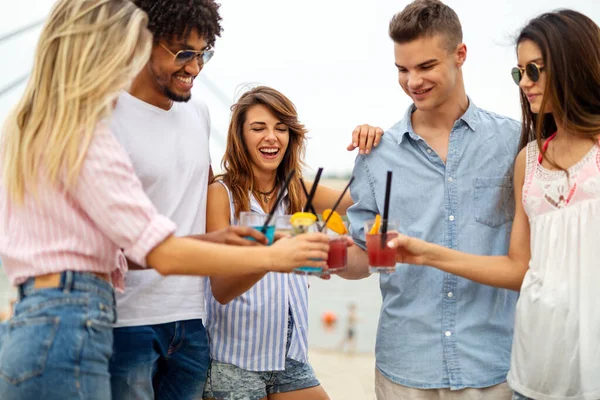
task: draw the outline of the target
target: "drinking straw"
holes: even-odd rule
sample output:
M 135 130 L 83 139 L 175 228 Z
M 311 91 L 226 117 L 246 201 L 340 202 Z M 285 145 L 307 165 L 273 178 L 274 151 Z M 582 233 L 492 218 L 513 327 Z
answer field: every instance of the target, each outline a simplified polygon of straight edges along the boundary
M 327 223 L 334 213 L 337 207 L 340 203 L 346 192 L 353 181 L 355 179 L 354 178 L 353 175 L 344 189 L 339 197 L 331 210 L 331 212 L 325 221 L 323 225 L 319 229 L 320 232 L 324 229 L 327 224 Z
M 317 172 L 311 191 L 308 198 L 307 197 L 307 202 L 303 210 L 303 212 L 308 212 L 308 211 L 312 205 L 312 201 L 317 189 L 318 184 L 322 173 L 323 169 L 324 168 L 320 167 Z
M 302 178 L 300 178 L 300 180 L 301 186 L 306 197 L 308 200 L 309 194 L 307 190 L 306 187 Z M 310 208 L 310 212 L 316 216 L 317 216 L 316 210 L 315 210 L 313 205 L 311 203 Z M 320 232 L 321 230 L 321 228 L 317 221 L 316 223 L 319 230 Z
M 265 235 L 268 225 L 273 217 L 275 212 L 283 198 L 285 192 L 288 187 L 291 180 L 295 173 L 295 170 L 291 170 L 287 176 L 283 186 L 280 190 L 277 198 L 275 203 L 273 207 L 269 213 L 267 218 L 263 226 L 260 231 Z
M 309 194 L 304 183 L 303 179 L 301 177 L 300 181 L 302 188 L 306 198 L 308 199 L 309 195 Z M 314 208 L 311 203 L 310 207 L 310 211 L 316 216 L 317 214 Z
M 389 207 L 391 187 L 392 175 L 392 171 L 387 171 L 386 188 L 385 193 L 384 204 L 384 208 L 381 228 L 382 238 L 381 244 L 382 248 L 385 246 L 387 235 L 388 223 Z

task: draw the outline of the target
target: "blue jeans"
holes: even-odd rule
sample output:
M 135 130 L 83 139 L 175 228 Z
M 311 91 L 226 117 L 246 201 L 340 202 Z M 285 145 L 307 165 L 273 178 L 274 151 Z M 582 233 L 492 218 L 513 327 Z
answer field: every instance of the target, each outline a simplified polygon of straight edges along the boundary
M 115 318 L 115 306 L 114 293 L 110 284 L 91 274 L 67 271 L 62 273 L 60 288 L 35 289 L 32 278 L 19 287 L 20 302 L 16 303 L 13 318 L 0 326 L 0 399 L 23 400 L 54 400 L 77 399 L 110 400 L 110 380 L 108 368 L 113 343 L 112 328 Z
M 114 400 L 125 400 L 134 399 L 138 400 L 171 399 L 176 400 L 201 399 L 209 365 L 209 355 L 208 338 L 201 319 L 154 325 L 114 328 L 114 353 L 110 363 L 112 394 Z

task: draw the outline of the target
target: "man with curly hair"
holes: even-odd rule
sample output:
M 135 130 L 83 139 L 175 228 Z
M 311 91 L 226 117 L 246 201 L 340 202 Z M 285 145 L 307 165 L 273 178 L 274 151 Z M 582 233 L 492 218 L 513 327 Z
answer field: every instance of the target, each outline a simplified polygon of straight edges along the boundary
M 128 153 L 147 194 L 159 211 L 178 224 L 178 236 L 193 236 L 198 239 L 234 244 L 257 244 L 241 238 L 250 235 L 264 242 L 264 236 L 249 228 L 236 227 L 205 235 L 207 187 L 212 178 L 209 150 L 210 119 L 207 106 L 196 100 L 190 101 L 194 80 L 212 55 L 212 48 L 221 31 L 219 5 L 212 0 L 135 0 L 136 5 L 149 15 L 148 26 L 154 37 L 152 53 L 147 64 L 135 79 L 128 93 L 122 93 L 118 99 L 111 124 L 112 130 Z M 114 353 L 110 366 L 112 393 L 113 399 L 174 399 L 181 400 L 201 398 L 209 364 L 208 338 L 204 326 L 206 277 L 163 277 L 151 269 L 143 269 L 129 261 L 125 293 L 117 296 L 118 321 L 114 330 Z

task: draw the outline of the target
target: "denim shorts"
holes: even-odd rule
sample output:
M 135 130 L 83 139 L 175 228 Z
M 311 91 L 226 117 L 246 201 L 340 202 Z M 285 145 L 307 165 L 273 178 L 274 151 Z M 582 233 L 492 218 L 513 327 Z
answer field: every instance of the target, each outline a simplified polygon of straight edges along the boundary
M 110 379 L 108 367 L 113 345 L 112 327 L 115 320 L 115 302 L 113 289 L 110 284 L 92 274 L 67 271 L 62 273 L 60 288 L 35 289 L 32 278 L 19 287 L 20 301 L 15 304 L 13 318 L 0 325 L 0 399 L 23 400 L 39 399 L 50 400 L 84 398 L 90 400 L 110 400 Z
M 259 400 L 271 394 L 282 393 L 315 387 L 320 385 L 310 364 L 297 361 L 290 358 L 286 358 L 284 371 L 251 371 L 242 369 L 232 364 L 223 363 L 213 360 L 210 367 L 206 384 L 204 396 L 205 399 L 227 400 Z M 292 333 L 293 321 L 290 313 L 287 336 L 287 352 L 289 349 Z
M 303 363 L 287 358 L 285 364 L 285 370 L 260 372 L 244 370 L 234 365 L 212 361 L 208 376 L 204 397 L 219 400 L 260 400 L 268 395 L 289 392 L 319 386 L 319 382 L 316 377 L 312 368 L 308 363 Z

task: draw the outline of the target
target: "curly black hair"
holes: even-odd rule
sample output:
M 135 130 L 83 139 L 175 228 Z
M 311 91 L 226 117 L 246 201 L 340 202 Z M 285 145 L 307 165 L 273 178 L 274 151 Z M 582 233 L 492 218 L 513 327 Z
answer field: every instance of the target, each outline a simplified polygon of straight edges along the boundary
M 216 37 L 220 36 L 222 29 L 220 24 L 221 18 L 219 14 L 219 9 L 220 5 L 213 0 L 133 0 L 136 5 L 148 14 L 149 19 L 148 28 L 154 37 L 154 41 L 157 42 L 161 39 L 170 39 L 174 37 L 180 40 L 186 37 L 192 29 L 196 29 L 199 35 L 203 37 L 209 47 L 213 47 L 215 42 Z

